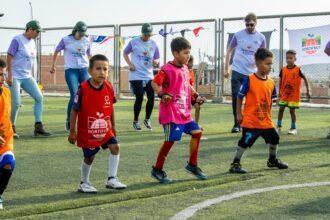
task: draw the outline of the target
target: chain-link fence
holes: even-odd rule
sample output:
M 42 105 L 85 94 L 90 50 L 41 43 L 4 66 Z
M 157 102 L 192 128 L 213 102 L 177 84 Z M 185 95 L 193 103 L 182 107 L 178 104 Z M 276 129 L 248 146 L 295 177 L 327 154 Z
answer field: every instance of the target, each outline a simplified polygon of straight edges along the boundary
M 204 20 L 179 21 L 167 22 L 162 22 L 152 23 L 154 31 L 152 38 L 156 43 L 160 52 L 160 66 L 172 60 L 173 58 L 170 47 L 170 43 L 173 38 L 184 35 L 184 37 L 188 39 L 192 45 L 192 49 L 191 52 L 194 57 L 194 66 L 196 82 L 196 87 L 199 92 L 211 98 L 213 98 L 215 91 L 216 80 L 218 80 L 218 71 L 216 59 L 217 51 L 217 20 L 213 19 L 208 19 Z M 121 49 L 119 52 L 119 68 L 118 68 L 120 79 L 120 93 L 126 96 L 131 96 L 131 91 L 128 78 L 129 76 L 129 70 L 128 66 L 123 58 L 123 52 L 122 51 L 127 45 L 132 38 L 137 37 L 141 34 L 141 29 L 142 23 L 137 24 L 127 24 L 119 25 L 119 34 L 123 40 L 123 44 Z M 194 32 L 199 29 L 198 33 Z M 157 66 L 154 70 L 158 70 Z
M 183 34 L 192 43 L 192 54 L 195 58 L 194 66 L 196 77 L 196 88 L 200 93 L 205 95 L 210 99 L 219 100 L 223 97 L 230 97 L 231 91 L 230 79 L 223 77 L 224 62 L 228 45 L 234 33 L 245 28 L 243 17 L 238 18 L 210 19 L 185 21 L 157 22 L 153 23 L 154 31 L 152 38 L 158 46 L 160 51 L 160 66 L 173 59 L 169 46 L 172 39 Z M 274 54 L 274 67 L 270 75 L 278 82 L 278 77 L 280 70 L 285 63 L 285 52 L 289 49 L 289 42 L 288 31 L 330 24 L 330 12 L 318 13 L 262 16 L 258 17 L 257 30 L 266 36 L 267 45 Z M 105 43 L 92 43 L 92 54 L 100 53 L 106 55 L 110 61 L 110 79 L 113 83 L 117 94 L 124 96 L 131 96 L 130 86 L 128 78 L 129 72 L 127 65 L 123 58 L 123 50 L 131 39 L 140 35 L 142 23 L 138 24 L 106 25 L 90 26 L 88 32 L 92 35 L 105 35 L 111 38 Z M 58 27 L 56 28 L 45 28 L 46 32 L 42 33 L 37 41 L 38 49 L 38 64 L 34 71 L 34 76 L 43 86 L 45 90 L 53 92 L 63 91 L 68 92 L 65 80 L 63 52 L 58 58 L 56 74 L 50 75 L 50 69 L 54 51 L 61 38 L 71 33 L 72 27 Z M 324 103 L 330 103 L 330 63 L 316 64 L 302 65 L 301 68 L 309 80 L 313 102 Z M 5 56 L 13 36 L 24 32 L 24 28 L 16 27 L 0 27 L 1 40 L 0 49 L 0 55 Z M 201 27 L 199 32 L 196 36 L 193 30 Z M 303 85 L 303 97 L 306 90 Z

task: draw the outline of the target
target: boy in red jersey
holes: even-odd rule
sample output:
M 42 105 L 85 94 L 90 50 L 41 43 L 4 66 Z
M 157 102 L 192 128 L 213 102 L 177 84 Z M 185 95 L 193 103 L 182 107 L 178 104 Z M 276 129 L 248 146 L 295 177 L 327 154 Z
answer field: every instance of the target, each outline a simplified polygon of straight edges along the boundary
M 270 168 L 275 167 L 279 169 L 287 169 L 288 165 L 280 161 L 277 157 L 277 150 L 279 142 L 279 136 L 273 125 L 271 113 L 272 99 L 276 98 L 276 90 L 274 81 L 268 77 L 268 75 L 272 68 L 273 60 L 273 55 L 267 48 L 259 48 L 255 54 L 255 59 L 257 67 L 257 72 L 245 78 L 237 97 L 237 119 L 243 128 L 242 133 L 242 137 L 238 143 L 237 150 L 229 171 L 232 173 L 246 173 L 246 170 L 242 169 L 240 162 L 242 156 L 246 149 L 252 147 L 255 141 L 261 136 L 269 146 L 269 158 L 266 165 Z M 245 100 L 244 108 L 242 114 L 242 106 L 244 96 Z
M 69 142 L 73 145 L 77 140 L 77 146 L 83 149 L 84 159 L 81 168 L 81 172 L 82 180 L 77 191 L 87 193 L 95 193 L 98 191 L 89 183 L 89 176 L 92 163 L 100 147 L 110 150 L 108 169 L 108 178 L 106 184 L 106 188 L 123 189 L 127 187 L 117 179 L 117 173 L 119 162 L 119 144 L 116 138 L 115 119 L 113 105 L 116 101 L 113 88 L 110 82 L 106 81 L 109 70 L 109 60 L 103 55 L 95 55 L 90 59 L 89 70 L 91 77 L 90 79 L 82 83 L 75 97 L 73 106 L 71 111 Z M 76 128 L 76 121 L 78 127 Z

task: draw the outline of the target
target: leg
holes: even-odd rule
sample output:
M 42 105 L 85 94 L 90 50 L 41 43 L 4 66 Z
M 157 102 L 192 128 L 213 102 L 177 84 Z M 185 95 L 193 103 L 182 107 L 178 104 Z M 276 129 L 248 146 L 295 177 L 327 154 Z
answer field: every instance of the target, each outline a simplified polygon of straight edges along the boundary
M 21 89 L 21 80 L 15 79 L 14 77 L 12 85 L 10 88 L 11 94 L 12 99 L 11 100 L 12 109 L 11 107 L 11 121 L 14 127 L 16 124 L 16 122 L 18 114 L 19 108 L 21 104 L 20 87 Z
M 71 110 L 74 99 L 74 97 L 78 89 L 79 83 L 78 70 L 76 69 L 66 69 L 65 72 L 65 79 L 69 89 L 70 93 L 70 99 L 67 108 L 67 122 L 69 122 L 70 118 Z
M 200 112 L 201 106 L 197 103 L 194 104 L 195 110 L 195 121 L 198 125 L 200 117 Z
M 131 81 L 131 84 L 134 94 L 136 97 L 134 105 L 134 121 L 137 122 L 138 122 L 139 116 L 141 109 L 143 100 L 144 92 L 142 81 L 143 80 L 133 80 L 135 81 Z
M 154 105 L 155 94 L 153 89 L 151 85 L 151 81 L 149 81 L 146 85 L 145 90 L 147 97 L 146 111 L 146 115 L 145 119 L 147 120 L 151 118 L 150 117 L 152 113 Z
M 193 130 L 195 131 L 191 131 L 190 149 L 190 153 L 189 164 L 190 164 L 194 166 L 197 166 L 198 158 L 198 154 L 199 150 L 200 140 L 202 135 L 202 131 L 200 130 Z
M 291 129 L 296 129 L 296 119 L 295 108 L 290 108 L 291 122 Z
M 35 102 L 34 107 L 35 122 L 42 122 L 43 101 L 43 96 L 36 82 L 33 78 L 28 78 L 30 79 L 25 79 L 23 80 L 21 85 L 24 90 L 25 91 L 33 98 Z
M 88 74 L 88 70 L 87 68 L 83 68 L 78 70 L 79 72 L 78 80 L 79 84 L 79 85 L 83 82 L 89 79 L 90 77 L 89 72 Z
M 243 80 L 246 76 L 235 71 L 233 71 L 232 74 L 231 82 L 232 96 L 232 106 L 234 118 L 234 126 L 232 130 L 233 133 L 239 132 L 240 129 L 239 128 L 240 126 L 237 120 L 236 116 L 237 110 L 236 111 L 237 97 L 238 93 L 243 81 Z
M 278 128 L 282 127 L 282 123 L 283 115 L 285 110 L 285 106 L 280 106 L 279 108 L 278 119 L 277 123 L 277 127 L 280 127 Z
M 15 169 L 15 160 L 14 155 L 12 152 L 8 151 L 2 155 L 2 159 L 0 163 L 0 198 L 7 187 L 8 184 L 14 169 Z

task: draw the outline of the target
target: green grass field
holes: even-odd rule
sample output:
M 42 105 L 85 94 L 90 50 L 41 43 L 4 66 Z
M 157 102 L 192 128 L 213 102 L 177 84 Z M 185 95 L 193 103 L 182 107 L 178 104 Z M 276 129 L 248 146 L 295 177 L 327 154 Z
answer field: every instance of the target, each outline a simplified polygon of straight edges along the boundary
M 151 133 L 146 131 L 139 133 L 132 131 L 131 123 L 133 102 L 121 100 L 115 105 L 118 136 L 121 142 L 121 161 L 119 169 L 119 179 L 129 186 L 125 191 L 117 191 L 106 189 L 105 184 L 107 172 L 107 151 L 101 151 L 97 156 L 91 172 L 91 181 L 100 192 L 95 195 L 87 195 L 76 192 L 80 178 L 81 150 L 67 142 L 67 134 L 64 130 L 67 98 L 47 98 L 45 100 L 44 123 L 48 129 L 54 133 L 53 137 L 46 139 L 36 139 L 32 137 L 33 123 L 32 100 L 24 97 L 17 128 L 22 137 L 14 143 L 17 166 L 8 188 L 4 195 L 6 209 L 0 213 L 0 219 L 10 218 L 49 219 L 168 219 L 187 207 L 205 200 L 234 192 L 251 189 L 281 185 L 322 181 L 330 181 L 330 140 L 325 139 L 330 122 L 330 110 L 305 108 L 297 110 L 298 136 L 289 136 L 285 134 L 289 126 L 289 113 L 285 113 L 283 132 L 280 143 L 279 157 L 291 166 L 288 170 L 271 170 L 266 167 L 268 148 L 261 139 L 243 156 L 242 164 L 250 173 L 243 175 L 229 175 L 228 171 L 240 134 L 232 134 L 228 132 L 233 124 L 230 105 L 206 104 L 202 108 L 201 122 L 208 140 L 203 140 L 200 149 L 199 165 L 210 178 L 206 181 L 197 181 L 183 170 L 188 157 L 189 136 L 185 136 L 182 141 L 174 146 L 165 165 L 166 172 L 175 180 L 173 184 L 161 185 L 155 182 L 150 176 L 150 172 L 163 138 L 161 127 L 157 124 L 157 110 L 155 109 L 152 120 L 155 128 Z M 295 189 L 270 192 L 243 197 L 215 205 L 197 212 L 192 219 L 330 219 L 330 186 Z M 274 117 L 277 113 L 277 108 L 274 108 Z

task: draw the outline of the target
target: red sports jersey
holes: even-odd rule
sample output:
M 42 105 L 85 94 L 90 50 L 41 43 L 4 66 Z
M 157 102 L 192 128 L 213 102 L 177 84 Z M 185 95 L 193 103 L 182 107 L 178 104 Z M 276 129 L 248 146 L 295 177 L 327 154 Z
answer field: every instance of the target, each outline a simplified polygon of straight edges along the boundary
M 110 138 L 115 136 L 112 127 L 111 123 L 110 118 L 113 113 L 113 105 L 115 100 L 114 91 L 112 85 L 108 82 L 104 82 L 103 86 L 99 89 L 92 87 L 89 81 L 86 81 L 81 84 L 80 91 L 80 98 L 77 94 L 76 99 L 80 99 L 80 107 L 78 111 L 78 115 L 77 142 L 77 146 L 84 148 L 93 148 L 98 147 L 107 142 Z M 78 100 L 74 101 L 78 103 Z

